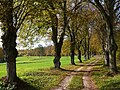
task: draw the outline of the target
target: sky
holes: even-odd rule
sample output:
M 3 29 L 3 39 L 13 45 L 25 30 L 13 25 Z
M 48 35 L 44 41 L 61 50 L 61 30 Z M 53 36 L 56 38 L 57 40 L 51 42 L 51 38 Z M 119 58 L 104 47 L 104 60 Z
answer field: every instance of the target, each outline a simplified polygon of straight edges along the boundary
M 33 47 L 34 48 L 38 47 L 39 44 L 43 46 L 44 47 L 51 45 L 53 45 L 53 42 L 51 40 L 47 40 L 44 38 L 42 38 L 39 43 L 35 43 Z M 2 47 L 2 42 L 1 37 L 3 33 L 2 32 L 0 28 L 0 47 Z M 20 46 L 17 46 L 17 49 L 21 50 L 22 49 L 27 49 Z M 15 41 L 20 42 L 18 40 Z

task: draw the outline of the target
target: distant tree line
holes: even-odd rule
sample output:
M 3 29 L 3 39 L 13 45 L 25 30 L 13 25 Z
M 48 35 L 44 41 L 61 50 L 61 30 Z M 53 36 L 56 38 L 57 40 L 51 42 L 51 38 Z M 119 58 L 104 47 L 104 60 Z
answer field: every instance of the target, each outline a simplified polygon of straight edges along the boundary
M 54 46 L 50 45 L 51 46 L 43 47 L 38 47 L 33 49 L 27 50 L 29 49 L 23 50 L 18 50 L 19 54 L 19 56 L 53 56 L 55 52 L 54 51 Z
M 55 47 L 52 45 L 48 45 L 50 46 L 44 47 L 43 46 L 28 50 L 29 49 L 22 50 L 18 50 L 18 56 L 54 56 L 55 54 L 55 49 L 54 51 Z M 94 37 L 91 37 L 91 48 L 90 46 L 91 50 L 90 54 L 91 52 L 91 56 L 94 54 L 102 54 L 102 50 L 100 45 L 98 39 L 97 35 L 94 35 Z M 65 40 L 63 44 L 62 51 L 61 52 L 61 56 L 70 56 L 70 41 L 69 40 Z M 77 56 L 78 55 L 77 48 L 76 46 L 75 51 L 75 55 Z M 84 55 L 84 50 L 82 47 L 81 54 Z M 98 44 L 96 47 L 95 43 L 99 43 Z M 96 41 L 94 44 L 94 39 Z

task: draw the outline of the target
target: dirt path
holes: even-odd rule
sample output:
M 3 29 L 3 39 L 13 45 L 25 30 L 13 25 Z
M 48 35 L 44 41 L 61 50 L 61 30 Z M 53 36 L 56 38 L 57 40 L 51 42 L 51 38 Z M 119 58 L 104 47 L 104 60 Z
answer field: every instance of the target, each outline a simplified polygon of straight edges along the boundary
M 95 84 L 91 78 L 90 75 L 90 73 L 94 65 L 98 62 L 100 58 L 98 57 L 96 57 L 96 60 L 91 62 L 90 63 L 85 65 L 86 66 L 88 66 L 85 71 L 86 71 L 84 74 L 82 80 L 83 78 L 83 87 L 85 87 L 81 90 L 98 90 Z M 50 90 L 67 90 L 67 88 L 72 79 L 78 72 L 82 70 L 83 72 L 84 68 L 83 70 L 84 66 L 83 66 L 75 70 L 74 71 L 76 72 L 72 72 L 62 80 L 58 86 L 59 87 L 57 87 L 53 89 Z
M 89 64 L 89 68 L 88 66 L 86 70 L 87 70 L 86 74 L 85 72 L 83 78 L 82 76 L 83 82 L 83 87 L 85 87 L 81 90 L 98 90 L 94 82 L 91 77 L 90 73 L 93 67 L 98 61 L 100 59 L 96 60 L 96 61 Z
M 52 90 L 67 90 L 67 88 L 73 77 L 77 72 L 78 70 L 79 71 L 83 69 L 83 67 L 81 67 L 73 71 L 77 71 L 75 72 L 72 72 L 67 76 L 63 79 L 57 88 L 51 89 Z

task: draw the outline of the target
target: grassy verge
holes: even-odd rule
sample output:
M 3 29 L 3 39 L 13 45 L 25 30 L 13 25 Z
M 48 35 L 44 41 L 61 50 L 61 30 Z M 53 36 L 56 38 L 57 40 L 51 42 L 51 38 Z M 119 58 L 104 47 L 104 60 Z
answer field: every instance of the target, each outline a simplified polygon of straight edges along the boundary
M 33 72 L 28 72 L 24 74 L 21 78 L 26 82 L 30 84 L 28 85 L 34 86 L 35 89 L 36 87 L 36 90 L 49 90 L 49 89 L 54 87 L 58 85 L 61 80 L 66 76 L 67 72 L 61 71 L 60 70 L 42 69 L 43 70 L 39 70 L 36 72 L 37 71 Z M 23 90 L 33 90 L 31 88 L 27 87 L 24 89 L 20 89 Z
M 104 66 L 99 64 L 102 64 L 102 60 L 97 63 L 101 66 L 95 66 L 94 68 L 95 72 L 92 73 L 92 78 L 93 78 L 95 82 L 98 87 L 99 90 L 120 90 L 120 73 L 117 74 L 113 76 L 114 75 L 107 76 L 109 75 L 105 75 L 108 73 L 109 68 L 107 67 L 102 67 Z M 119 69 L 120 65 L 119 61 L 118 60 L 118 64 L 117 62 L 118 66 Z

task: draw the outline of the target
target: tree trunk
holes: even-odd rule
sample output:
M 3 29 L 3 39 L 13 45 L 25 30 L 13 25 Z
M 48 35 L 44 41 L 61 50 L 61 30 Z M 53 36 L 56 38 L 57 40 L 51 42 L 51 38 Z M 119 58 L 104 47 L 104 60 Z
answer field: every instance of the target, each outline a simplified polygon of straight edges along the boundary
M 86 53 L 87 49 L 86 38 L 85 36 L 85 41 L 84 46 L 85 44 L 84 49 L 84 60 L 87 60 L 86 55 L 87 57 Z
M 53 59 L 54 65 L 54 67 L 60 69 L 61 62 L 60 61 L 61 56 L 57 54 L 56 53 L 54 60 Z
M 73 29 L 72 32 L 70 36 L 71 40 L 71 44 L 70 42 L 71 46 L 70 44 L 70 49 L 71 55 L 70 53 L 71 57 L 71 64 L 74 65 L 75 65 L 74 59 L 75 53 L 75 34 Z
M 109 56 L 108 43 L 108 38 L 103 38 L 102 41 L 102 48 L 104 55 L 104 64 L 105 66 L 109 66 Z M 105 42 L 106 40 L 106 44 Z M 104 39 L 105 39 L 105 40 L 104 41 Z
M 81 50 L 78 49 L 78 59 L 80 62 L 81 63 L 82 63 L 81 56 Z
M 90 53 L 89 49 L 90 45 L 90 38 L 88 34 L 88 45 L 87 50 L 88 48 L 87 53 L 87 58 L 89 61 L 90 57 Z
M 75 55 L 74 51 L 74 47 L 73 49 L 74 45 L 72 48 L 72 44 L 71 47 L 71 64 L 74 65 L 75 65 L 74 58 L 74 53 Z
M 109 66 L 109 52 L 107 51 L 104 52 L 105 55 L 104 60 L 104 64 L 105 66 Z
M 53 11 L 51 13 L 51 9 L 49 12 L 51 18 L 52 24 L 52 40 L 54 44 L 55 48 L 55 57 L 53 61 L 54 63 L 55 68 L 60 68 L 61 63 L 60 62 L 61 55 L 61 51 L 63 43 L 65 32 L 67 24 L 67 20 L 66 9 L 66 0 L 64 0 L 63 5 L 64 3 L 63 12 L 64 16 L 63 14 L 63 21 L 64 19 L 63 23 L 64 21 L 63 29 L 61 35 L 58 34 L 58 18 L 56 13 L 53 13 L 54 10 L 55 12 L 55 6 L 54 8 L 53 2 L 52 2 L 48 0 L 48 3 Z
M 110 44 L 110 69 L 111 71 L 116 73 L 117 71 L 116 61 L 116 57 L 117 45 L 114 43 L 113 42 L 111 46 Z
M 110 59 L 109 67 L 110 65 L 110 71 L 111 71 L 115 73 L 117 72 L 116 60 L 116 56 L 117 46 L 115 42 L 114 37 L 110 35 L 109 49 Z
M 71 43 L 70 47 L 70 51 L 71 63 L 73 65 L 75 65 L 74 59 L 75 53 L 75 42 L 73 38 L 75 38 L 73 36 L 75 35 L 71 35 L 71 41 L 70 45 Z
M 114 8 L 115 6 L 115 0 L 106 0 L 105 2 L 107 5 L 108 6 L 107 9 L 108 12 L 106 13 L 103 6 L 102 5 L 99 0 L 94 0 L 97 5 L 98 8 L 106 22 L 109 30 L 109 49 L 110 61 L 109 66 L 110 64 L 110 71 L 114 73 L 118 72 L 117 71 L 116 60 L 116 54 L 117 48 L 118 48 L 114 38 L 114 32 L 113 34 L 114 30 L 113 32 L 114 26 L 114 25 L 116 18 L 115 19 L 116 16 Z
M 14 28 L 9 27 L 12 28 L 7 30 L 6 30 L 3 36 L 2 35 L 3 48 L 5 56 L 5 59 L 7 63 L 7 78 L 8 82 L 12 84 L 14 81 L 15 83 L 17 78 L 16 71 L 16 58 L 18 54 L 16 47 L 16 40 L 17 36 L 15 31 Z
M 110 67 L 110 71 L 114 73 L 118 72 L 117 71 L 116 58 L 116 52 L 118 48 L 114 38 L 113 31 L 113 26 L 110 22 L 109 25 L 108 23 L 110 31 L 109 34 L 110 32 L 109 37 L 109 47 L 110 61 L 109 65 Z
M 16 58 L 18 54 L 16 47 L 17 29 L 16 31 L 16 29 L 13 25 L 14 20 L 13 19 L 13 0 L 8 0 L 10 1 L 6 1 L 5 5 L 4 3 L 3 5 L 5 13 L 3 13 L 4 15 L 4 17 L 2 21 L 3 27 L 3 29 L 2 27 L 4 33 L 2 37 L 1 36 L 2 40 L 2 42 L 3 44 L 2 43 L 4 54 L 5 57 L 4 57 L 7 63 L 7 82 L 11 84 L 13 84 L 13 82 L 17 82 L 16 66 Z

